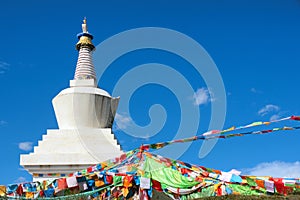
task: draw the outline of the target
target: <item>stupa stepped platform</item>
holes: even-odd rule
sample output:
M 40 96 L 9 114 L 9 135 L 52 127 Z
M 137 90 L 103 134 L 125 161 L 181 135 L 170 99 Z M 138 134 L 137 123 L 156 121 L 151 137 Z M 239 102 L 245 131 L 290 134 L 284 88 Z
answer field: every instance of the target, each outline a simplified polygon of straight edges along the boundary
M 38 141 L 38 146 L 35 146 L 33 152 L 29 154 L 21 156 L 20 163 L 31 173 L 61 173 L 59 174 L 71 173 L 88 167 L 92 164 L 96 164 L 102 161 L 112 158 L 120 156 L 122 153 L 120 146 L 112 133 L 110 128 L 105 129 L 73 129 L 65 130 L 61 129 L 55 130 L 47 130 L 47 134 L 42 136 L 42 140 Z
M 77 153 L 85 152 L 86 148 L 96 150 L 101 150 L 102 153 L 111 153 L 111 150 L 107 149 L 101 149 L 98 147 L 114 147 L 120 149 L 120 147 L 115 139 L 113 134 L 110 133 L 110 129 L 84 129 L 80 130 L 48 130 L 46 135 L 43 135 L 43 139 L 40 141 L 38 141 L 38 146 L 34 147 L 34 153 L 45 153 L 45 150 L 50 151 L 54 153 L 60 153 L 64 151 L 68 147 L 68 151 L 72 150 L 72 152 Z M 79 135 L 82 131 L 85 135 Z M 53 146 L 53 142 L 55 142 L 55 146 Z M 88 147 L 85 146 L 88 145 Z
M 85 129 L 81 130 L 49 130 L 47 135 L 43 135 L 43 139 L 38 142 L 38 146 L 35 146 L 33 152 L 27 155 L 22 155 L 21 163 L 28 163 L 33 164 L 37 163 L 42 164 L 49 164 L 55 162 L 56 157 L 60 154 L 66 156 L 63 160 L 59 160 L 59 164 L 69 164 L 75 160 L 82 162 L 79 164 L 84 164 L 88 162 L 87 164 L 91 164 L 91 160 L 95 164 L 102 161 L 119 156 L 122 152 L 120 150 L 120 145 L 117 144 L 117 140 L 114 139 L 114 135 L 111 133 L 111 129 Z M 80 159 L 73 159 L 74 155 L 76 158 L 80 155 Z M 80 132 L 84 133 L 84 135 L 80 135 Z M 46 155 L 46 157 L 42 156 Z

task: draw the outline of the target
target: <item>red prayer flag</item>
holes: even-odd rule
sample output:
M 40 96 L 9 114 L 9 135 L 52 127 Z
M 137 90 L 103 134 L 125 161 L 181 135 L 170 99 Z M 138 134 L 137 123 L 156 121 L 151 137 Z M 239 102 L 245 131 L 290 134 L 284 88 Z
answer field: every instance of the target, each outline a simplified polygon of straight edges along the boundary
M 66 180 L 66 178 L 61 178 L 57 180 L 58 182 L 58 189 L 61 190 L 68 188 Z
M 105 177 L 108 184 L 112 184 L 113 182 L 113 176 L 109 175 L 106 175 Z
M 21 196 L 23 193 L 23 188 L 21 184 L 20 184 L 17 189 L 16 192 L 17 194 Z
M 294 120 L 300 121 L 300 116 L 291 116 L 291 119 Z
M 152 185 L 153 189 L 157 190 L 157 191 L 161 192 L 164 190 L 162 190 L 160 182 L 156 181 L 157 180 L 152 179 Z
M 87 170 L 88 174 L 89 173 L 93 171 L 93 168 L 92 167 L 88 167 Z

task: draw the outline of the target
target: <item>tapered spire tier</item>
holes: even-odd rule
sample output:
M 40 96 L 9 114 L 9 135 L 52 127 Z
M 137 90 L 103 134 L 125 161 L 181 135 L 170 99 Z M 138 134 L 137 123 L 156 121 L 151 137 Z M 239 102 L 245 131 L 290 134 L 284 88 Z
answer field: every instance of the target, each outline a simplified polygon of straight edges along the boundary
M 79 52 L 78 60 L 77 62 L 75 74 L 74 79 L 75 80 L 94 79 L 96 82 L 96 77 L 95 68 L 93 64 L 92 56 L 92 52 L 95 48 L 95 47 L 92 42 L 93 36 L 93 35 L 88 32 L 87 26 L 86 19 L 83 20 L 82 28 L 82 32 L 77 35 L 77 36 L 79 40 L 77 44 L 76 43 L 76 48 Z

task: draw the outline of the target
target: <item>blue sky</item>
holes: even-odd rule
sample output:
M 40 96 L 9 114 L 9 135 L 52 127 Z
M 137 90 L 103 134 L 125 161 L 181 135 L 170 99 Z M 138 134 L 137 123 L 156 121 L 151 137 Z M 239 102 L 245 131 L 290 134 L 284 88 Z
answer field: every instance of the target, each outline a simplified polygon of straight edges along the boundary
M 88 19 L 89 31 L 95 36 L 93 41 L 96 46 L 110 37 L 127 30 L 145 27 L 159 27 L 174 30 L 186 35 L 202 45 L 216 64 L 223 81 L 226 93 L 226 111 L 225 126 L 242 125 L 255 121 L 300 114 L 298 79 L 300 71 L 300 1 L 292 0 L 222 1 L 218 0 L 200 1 L 130 1 L 89 2 L 77 1 L 13 1 L 1 2 L 0 11 L 1 38 L 0 57 L 0 131 L 1 135 L 0 148 L 2 153 L 0 183 L 7 184 L 19 181 L 30 180 L 30 176 L 19 165 L 19 154 L 30 153 L 47 129 L 56 129 L 57 125 L 51 101 L 62 89 L 66 88 L 73 77 L 78 53 L 74 46 L 77 41 L 76 34 L 81 31 L 81 23 L 84 16 Z M 189 162 L 226 171 L 233 168 L 258 175 L 264 173 L 281 175 L 279 170 L 300 177 L 299 143 L 300 139 L 299 130 L 259 136 L 250 136 L 219 141 L 208 155 L 200 159 L 198 154 L 202 141 L 192 143 L 179 159 Z M 113 128 L 124 150 L 129 150 L 142 144 L 168 140 L 172 139 L 178 128 L 182 111 L 180 109 L 179 94 L 155 83 L 141 86 L 132 96 L 129 103 L 130 113 L 118 110 L 119 125 Z M 191 105 L 200 110 L 201 118 L 197 134 L 207 131 L 211 116 L 211 106 L 213 102 L 221 100 L 210 95 L 209 87 L 201 76 L 183 59 L 171 53 L 155 49 L 145 49 L 128 53 L 115 60 L 100 79 L 100 87 L 112 93 L 117 81 L 134 66 L 149 63 L 161 63 L 175 69 L 187 79 L 195 92 L 183 97 L 190 101 Z M 144 127 L 150 123 L 148 111 L 153 104 L 161 104 L 165 109 L 167 118 L 163 128 L 154 136 L 146 139 L 134 138 L 124 132 L 134 123 Z M 196 122 L 191 118 L 191 124 Z

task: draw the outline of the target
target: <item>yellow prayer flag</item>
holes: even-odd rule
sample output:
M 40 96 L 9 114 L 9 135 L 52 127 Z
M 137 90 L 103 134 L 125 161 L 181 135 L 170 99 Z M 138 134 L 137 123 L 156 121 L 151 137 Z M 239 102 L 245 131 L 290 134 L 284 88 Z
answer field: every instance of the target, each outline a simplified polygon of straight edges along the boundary
M 2 185 L 0 185 L 0 196 L 5 196 L 6 194 L 6 186 Z
M 34 198 L 34 193 L 32 192 L 26 192 L 26 193 L 25 197 L 28 198 L 32 198 L 30 199 Z

